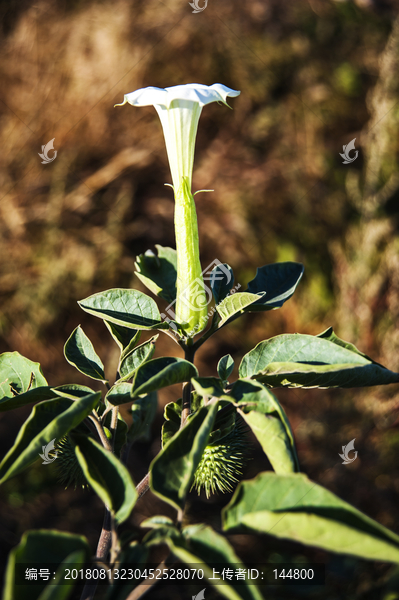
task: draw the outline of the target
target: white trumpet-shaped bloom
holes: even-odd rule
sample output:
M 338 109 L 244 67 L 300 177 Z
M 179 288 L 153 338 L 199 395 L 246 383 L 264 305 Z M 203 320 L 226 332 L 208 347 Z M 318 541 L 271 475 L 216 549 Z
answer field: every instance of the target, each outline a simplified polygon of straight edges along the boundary
M 123 103 L 115 106 L 121 106 L 128 103 L 134 106 L 146 106 L 153 105 L 159 115 L 163 129 L 174 189 L 177 194 L 185 179 L 191 191 L 195 143 L 199 119 L 203 107 L 207 104 L 214 102 L 221 102 L 227 105 L 227 97 L 237 97 L 240 93 L 221 84 L 214 84 L 210 86 L 199 84 L 186 84 L 163 89 L 155 87 L 149 87 L 140 89 L 125 95 Z
M 162 124 L 173 184 L 175 200 L 175 225 L 177 260 L 176 299 L 176 320 L 183 328 L 187 336 L 191 337 L 205 328 L 208 319 L 207 296 L 200 263 L 197 219 L 194 200 L 191 190 L 195 143 L 199 119 L 204 106 L 212 102 L 221 102 L 227 105 L 227 97 L 235 97 L 241 93 L 220 84 L 209 86 L 198 84 L 186 84 L 163 89 L 154 87 L 143 88 L 124 96 L 124 102 L 118 106 L 128 103 L 134 106 L 144 106 L 153 105 L 157 111 Z

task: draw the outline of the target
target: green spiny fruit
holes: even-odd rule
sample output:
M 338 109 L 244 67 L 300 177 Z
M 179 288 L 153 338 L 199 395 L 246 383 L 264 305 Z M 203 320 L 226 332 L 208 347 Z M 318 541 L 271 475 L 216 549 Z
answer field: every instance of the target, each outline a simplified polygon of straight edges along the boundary
M 81 467 L 76 456 L 73 443 L 68 435 L 66 435 L 58 442 L 56 447 L 57 453 L 57 459 L 56 463 L 59 470 L 59 481 L 66 488 L 73 484 L 75 489 L 78 487 L 87 488 L 88 484 Z
M 207 446 L 204 451 L 200 462 L 194 475 L 194 479 L 193 486 L 199 494 L 203 488 L 207 498 L 218 492 L 227 493 L 232 492 L 239 479 L 243 474 L 244 467 L 247 460 L 248 450 L 247 429 L 244 423 L 236 417 L 235 425 L 231 432 L 221 439 Z

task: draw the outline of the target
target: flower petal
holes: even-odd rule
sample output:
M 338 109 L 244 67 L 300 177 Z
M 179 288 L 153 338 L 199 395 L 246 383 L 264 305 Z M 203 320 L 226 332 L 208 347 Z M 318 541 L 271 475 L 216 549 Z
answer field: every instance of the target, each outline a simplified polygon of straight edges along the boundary
M 201 108 L 207 104 L 214 102 L 221 102 L 227 105 L 226 97 L 236 97 L 241 93 L 219 83 L 209 86 L 194 83 L 170 87 L 165 89 L 154 87 L 141 88 L 131 93 L 124 95 L 124 99 L 123 103 L 114 106 L 121 106 L 128 103 L 134 106 L 145 106 L 154 105 L 163 106 L 168 109 L 173 101 L 186 101 L 198 103 Z
M 114 105 L 117 106 L 121 106 L 128 103 L 134 106 L 149 106 L 158 104 L 167 106 L 167 94 L 166 90 L 162 88 L 152 87 L 148 87 L 135 90 L 134 92 L 124 95 L 124 99 L 123 103 Z
M 208 86 L 201 84 L 186 84 L 184 85 L 174 86 L 166 89 L 167 93 L 167 107 L 175 100 L 186 100 L 199 103 L 201 107 L 212 102 L 220 101 L 227 105 L 226 99 L 228 96 L 235 97 L 241 93 L 221 84 L 213 84 L 212 86 Z

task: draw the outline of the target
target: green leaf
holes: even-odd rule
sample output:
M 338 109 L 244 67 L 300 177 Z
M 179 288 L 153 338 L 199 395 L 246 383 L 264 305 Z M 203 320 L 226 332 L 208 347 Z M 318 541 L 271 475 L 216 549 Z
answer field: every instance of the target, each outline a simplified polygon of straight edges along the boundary
M 215 299 L 215 303 L 218 304 L 228 295 L 234 284 L 234 276 L 233 272 L 231 268 L 228 264 L 224 263 L 225 264 L 216 265 L 212 270 L 210 277 L 210 282 L 213 295 Z
M 168 247 L 164 247 L 156 245 L 158 255 L 156 256 L 150 249 L 144 254 L 137 256 L 135 265 L 136 269 L 136 275 L 145 286 L 152 292 L 165 300 L 169 303 L 173 302 L 176 298 L 177 260 L 177 255 L 176 250 Z
M 218 408 L 217 402 L 206 405 L 194 414 L 161 451 L 153 461 L 150 467 L 150 485 L 152 490 L 165 501 L 178 509 L 183 509 L 186 496 L 192 482 L 193 477 L 199 463 L 213 426 Z
M 132 402 L 131 392 L 132 390 L 132 383 L 123 382 L 119 381 L 110 388 L 105 397 L 108 402 L 114 406 L 116 406 L 127 403 Z
M 330 327 L 316 336 L 320 338 L 325 339 L 351 351 L 365 358 L 371 362 L 375 364 L 380 364 L 373 360 L 365 354 L 360 352 L 356 347 L 356 346 L 339 338 L 334 332 L 332 327 Z
M 115 433 L 114 448 L 115 456 L 120 457 L 121 451 L 127 440 L 128 427 L 125 421 L 119 411 L 118 415 L 117 426 Z M 112 419 L 112 413 L 110 410 L 105 416 L 103 424 L 110 432 Z
M 160 335 L 157 334 L 144 343 L 131 350 L 129 353 L 123 355 L 118 370 L 124 381 L 132 378 L 136 369 L 145 362 L 152 358 L 155 351 L 155 343 Z
M 72 332 L 72 333 L 65 344 L 64 349 L 64 354 L 67 361 L 79 371 L 90 378 L 106 382 L 103 363 L 95 351 L 92 343 L 86 335 L 80 325 Z
M 198 372 L 196 368 L 191 362 L 175 357 L 162 357 L 147 361 L 139 367 L 136 371 L 133 382 L 132 395 L 135 397 L 155 391 L 167 386 L 188 381 L 193 377 L 197 376 Z
M 62 385 L 51 389 L 58 396 L 68 398 L 74 400 L 96 392 L 89 387 L 77 384 L 65 384 L 67 385 Z
M 31 389 L 29 391 L 18 394 L 12 397 L 3 397 L 0 401 L 0 412 L 10 410 L 36 402 L 47 400 L 56 397 L 56 394 L 51 387 L 44 386 Z
M 234 361 L 230 354 L 227 354 L 220 359 L 217 366 L 218 374 L 221 380 L 227 382 L 229 377 L 234 369 Z
M 151 528 L 149 529 L 157 528 L 165 526 L 169 526 L 174 527 L 173 520 L 167 516 L 161 515 L 156 515 L 146 519 L 140 523 L 140 528 Z
M 209 397 L 215 396 L 216 397 L 221 397 L 225 395 L 223 387 L 223 382 L 219 379 L 215 377 L 195 377 L 191 380 L 194 388 L 199 395 Z
M 238 380 L 234 385 L 229 395 L 240 405 L 243 418 L 247 422 L 268 458 L 274 470 L 278 473 L 285 474 L 299 471 L 299 464 L 292 431 L 287 417 L 283 409 L 273 394 L 259 382 Z
M 145 294 L 136 290 L 128 289 L 111 289 L 104 292 L 97 293 L 79 302 L 80 307 L 90 314 L 112 323 L 133 329 L 168 329 L 169 325 L 161 320 L 160 314 L 157 306 L 154 300 Z
M 316 387 L 326 388 L 331 387 L 359 387 L 375 385 L 381 385 L 399 382 L 399 375 L 372 361 L 360 353 L 333 341 L 316 336 L 297 334 L 283 334 L 259 343 L 256 347 L 243 357 L 239 370 L 240 378 L 252 378 L 271 386 L 303 387 L 307 388 Z
M 143 440 L 147 441 L 150 437 L 151 426 L 156 414 L 157 408 L 157 392 L 152 392 L 149 394 L 135 400 L 130 409 L 130 413 L 132 417 L 132 424 L 128 432 L 128 440 L 131 441 Z
M 202 524 L 186 526 L 181 533 L 171 526 L 152 530 L 144 539 L 144 542 L 150 545 L 163 543 L 167 545 L 175 557 L 189 566 L 200 565 L 210 584 L 217 586 L 217 592 L 229 600 L 263 600 L 258 588 L 254 583 L 240 582 L 240 584 L 227 580 L 221 586 L 214 576 L 213 568 L 219 574 L 223 568 L 245 568 L 245 566 L 236 554 L 234 550 L 225 537 L 217 533 L 209 526 Z
M 240 483 L 231 501 L 222 511 L 223 527 L 225 531 L 259 532 L 317 547 L 333 552 L 352 555 L 365 559 L 399 563 L 399 536 L 390 531 L 332 493 L 310 480 L 304 474 L 280 475 L 265 472 L 258 475 L 255 479 Z
M 25 393 L 29 390 L 40 387 L 47 386 L 47 382 L 44 377 L 39 363 L 33 362 L 16 352 L 6 352 L 0 355 L 0 398 L 12 398 L 19 394 Z
M 261 298 L 261 294 L 254 294 L 246 292 L 237 292 L 237 293 L 227 296 L 220 304 L 216 305 L 216 309 L 221 318 L 221 320 L 218 325 L 219 328 L 226 324 L 229 319 L 239 313 L 242 313 L 245 308 L 256 302 Z
M 141 335 L 141 331 L 129 328 L 109 322 L 104 319 L 104 323 L 111 334 L 112 337 L 119 347 L 122 354 L 127 348 L 132 349 L 138 342 Z
M 162 426 L 161 439 L 162 443 L 162 447 L 165 447 L 172 437 L 179 431 L 181 422 L 182 403 L 182 399 L 179 399 L 177 403 L 172 402 L 168 403 L 164 408 L 164 415 L 165 421 Z
M 54 439 L 59 440 L 68 432 L 79 425 L 91 412 L 97 405 L 101 397 L 100 393 L 94 393 L 74 401 L 62 398 L 53 399 L 39 403 L 33 409 L 30 415 L 21 428 L 13 446 L 4 458 L 0 465 L 0 484 L 21 472 L 39 458 L 39 454 L 43 452 L 43 447 Z
M 51 582 L 45 588 L 38 599 L 39 600 L 67 600 L 71 595 L 76 583 L 73 581 L 69 581 L 65 579 L 66 571 L 66 567 L 79 569 L 85 567 L 85 552 L 81 550 L 73 552 L 62 562 Z
M 245 312 L 252 312 L 270 310 L 280 308 L 293 294 L 304 272 L 304 268 L 301 263 L 291 262 L 284 262 L 269 264 L 257 269 L 256 277 L 248 283 L 248 292 L 258 294 L 265 291 L 263 298 L 245 309 Z
M 134 542 L 124 549 L 118 557 L 118 561 L 117 568 L 119 568 L 119 573 L 123 573 L 122 569 L 134 569 L 137 567 L 141 567 L 146 564 L 150 550 L 145 545 Z M 136 588 L 139 583 L 137 580 L 132 579 L 128 580 L 120 578 L 114 580 L 107 590 L 106 600 L 126 600 L 132 590 Z
M 116 522 L 119 524 L 125 521 L 129 516 L 137 499 L 137 494 L 135 486 L 127 469 L 119 459 L 112 453 L 104 449 L 101 445 L 91 438 L 84 436 L 73 435 L 73 440 L 75 444 L 75 452 L 84 474 L 87 480 L 104 503 L 114 514 Z
M 55 587 L 48 585 L 44 580 L 42 585 L 38 583 L 33 584 L 28 582 L 27 585 L 15 585 L 15 569 L 17 564 L 26 563 L 27 567 L 39 562 L 56 566 L 61 565 L 64 561 L 82 563 L 89 559 L 91 552 L 86 539 L 82 536 L 51 530 L 39 530 L 25 532 L 19 544 L 11 550 L 8 560 L 5 577 L 5 583 L 3 600 L 37 600 L 45 589 Z M 70 591 L 76 582 L 63 582 L 60 587 Z M 53 598 L 60 599 L 69 597 L 69 593 L 64 596 L 42 596 L 41 600 Z

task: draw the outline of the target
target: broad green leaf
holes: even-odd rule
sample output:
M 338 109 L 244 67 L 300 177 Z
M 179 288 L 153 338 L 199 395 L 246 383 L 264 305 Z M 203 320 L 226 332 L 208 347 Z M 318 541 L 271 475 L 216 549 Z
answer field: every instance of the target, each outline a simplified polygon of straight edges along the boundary
M 228 295 L 234 284 L 234 276 L 233 272 L 231 268 L 228 264 L 224 263 L 215 266 L 212 270 L 210 277 L 210 281 L 211 287 L 216 304 L 218 304 Z
M 73 399 L 73 400 L 96 392 L 89 387 L 77 384 L 67 384 L 52 388 L 52 391 L 58 396 Z
M 112 453 L 104 449 L 101 445 L 91 438 L 84 436 L 78 436 L 73 436 L 75 447 L 75 452 L 84 474 L 87 480 L 104 503 L 114 514 L 117 523 L 119 524 L 125 521 L 129 516 L 137 499 L 137 494 L 135 486 L 127 469 L 119 459 Z
M 242 415 L 261 445 L 273 468 L 278 473 L 285 474 L 299 471 L 299 464 L 292 432 L 287 416 L 275 396 L 263 385 L 254 381 L 238 380 L 234 385 L 229 395 L 239 404 L 242 411 Z
M 221 318 L 221 319 L 218 325 L 219 328 L 226 324 L 229 319 L 241 312 L 247 307 L 260 299 L 262 294 L 254 294 L 246 292 L 238 292 L 228 296 L 217 305 L 216 304 L 216 309 Z
M 165 526 L 170 526 L 175 527 L 172 519 L 166 516 L 162 515 L 156 515 L 147 519 L 146 519 L 140 523 L 140 528 L 151 528 L 149 529 L 157 528 Z
M 130 289 L 111 289 L 104 292 L 97 293 L 79 302 L 80 307 L 87 312 L 106 321 L 132 329 L 169 329 L 168 323 L 161 321 L 160 314 L 158 308 L 154 300 L 145 294 L 136 290 Z
M 257 269 L 256 277 L 248 283 L 248 292 L 259 294 L 265 291 L 265 295 L 257 302 L 246 308 L 244 312 L 252 312 L 270 310 L 280 308 L 293 294 L 304 272 L 304 268 L 301 263 L 291 262 L 284 262 L 269 264 Z
M 45 386 L 30 389 L 29 391 L 18 394 L 12 397 L 3 397 L 0 401 L 0 412 L 10 410 L 36 402 L 47 400 L 56 397 L 56 394 L 51 387 Z
M 229 397 L 229 401 L 223 400 L 219 401 L 217 415 L 207 445 L 212 444 L 231 433 L 235 426 L 236 418 L 236 411 Z M 181 409 L 182 401 L 180 398 L 177 403 L 169 403 L 165 406 L 164 413 L 165 421 L 162 428 L 162 445 L 164 448 L 170 440 L 180 429 L 181 417 Z M 191 408 L 193 415 L 205 405 L 203 397 L 192 391 Z M 223 396 L 225 399 L 229 396 Z
M 316 336 L 320 338 L 325 339 L 349 350 L 365 358 L 371 362 L 375 364 L 380 364 L 373 360 L 365 354 L 360 352 L 355 345 L 345 341 L 338 337 L 334 332 L 332 327 L 330 327 Z
M 182 403 L 182 399 L 179 399 L 177 403 L 173 402 L 167 404 L 164 408 L 164 415 L 165 421 L 162 426 L 161 439 L 162 443 L 162 447 L 165 447 L 172 437 L 179 431 L 181 422 Z M 191 409 L 193 410 L 192 404 Z
M 6 352 L 0 355 L 0 398 L 13 398 L 15 395 L 24 393 L 34 388 L 47 386 L 47 382 L 44 377 L 39 363 L 30 361 L 17 352 Z
M 206 405 L 194 414 L 161 451 L 153 461 L 150 467 L 150 485 L 152 490 L 165 501 L 178 509 L 183 509 L 186 496 L 192 482 L 193 477 L 199 463 L 213 426 L 218 408 L 217 402 Z
M 63 563 L 71 562 L 84 564 L 91 554 L 91 550 L 85 537 L 53 530 L 39 530 L 25 532 L 19 544 L 11 550 L 8 560 L 5 577 L 5 583 L 3 595 L 3 600 L 59 600 L 63 600 L 69 597 L 75 582 L 69 583 L 65 580 L 61 586 L 50 586 L 43 580 L 43 585 L 28 583 L 24 585 L 15 585 L 15 568 L 22 564 L 34 567 L 35 563 L 53 564 L 55 569 Z M 65 595 L 47 595 L 53 590 L 62 588 Z M 56 578 L 60 578 L 60 573 L 56 573 Z M 45 590 L 49 590 L 46 595 Z
M 0 484 L 22 471 L 39 458 L 39 454 L 43 452 L 43 447 L 54 439 L 58 441 L 68 432 L 79 425 L 91 412 L 97 405 L 101 397 L 100 393 L 94 393 L 73 401 L 63 398 L 58 398 L 42 402 L 36 405 L 20 430 L 13 446 L 4 458 L 0 465 Z
M 144 254 L 137 256 L 135 265 L 136 269 L 136 275 L 140 280 L 149 290 L 169 303 L 173 302 L 176 298 L 177 260 L 177 255 L 176 250 L 168 247 L 164 247 L 156 245 L 158 255 L 156 256 L 150 249 Z
M 141 331 L 129 328 L 109 322 L 104 319 L 104 323 L 111 334 L 112 337 L 119 347 L 122 354 L 127 348 L 132 349 L 139 340 L 141 335 Z
M 117 567 L 122 575 L 122 569 L 134 569 L 137 567 L 141 567 L 147 563 L 149 552 L 149 548 L 137 542 L 134 542 L 124 549 L 118 557 L 118 563 Z M 116 579 L 116 577 L 113 582 L 109 587 L 104 600 L 127 600 L 128 597 L 132 590 L 136 588 L 139 582 L 133 579 L 128 580 L 120 578 Z M 143 567 L 141 570 L 144 571 Z
M 157 408 L 157 392 L 152 392 L 149 394 L 135 400 L 130 409 L 130 413 L 132 417 L 132 424 L 128 432 L 128 441 L 144 440 L 147 441 L 150 437 L 151 426 L 156 414 Z
M 227 354 L 220 359 L 217 368 L 219 377 L 223 381 L 227 381 L 232 372 L 234 368 L 234 361 L 230 354 Z
M 66 571 L 67 567 L 77 569 L 85 567 L 85 554 L 82 550 L 73 552 L 63 561 L 57 570 L 55 575 L 50 584 L 47 585 L 37 600 L 66 600 L 70 597 L 75 586 L 75 582 L 65 579 Z
M 119 457 L 122 449 L 125 444 L 127 439 L 127 435 L 128 427 L 120 412 L 118 413 L 117 428 L 115 433 L 114 448 L 115 456 Z M 110 431 L 112 419 L 112 411 L 109 411 L 106 415 L 103 423 L 104 425 L 112 435 L 111 431 Z
M 132 396 L 136 397 L 145 394 L 155 391 L 167 386 L 188 381 L 193 377 L 198 376 L 198 372 L 195 366 L 191 362 L 175 357 L 162 357 L 147 361 L 136 370 L 133 381 Z
M 204 396 L 213 397 L 211 396 L 221 397 L 225 395 L 223 387 L 223 382 L 219 379 L 215 377 L 195 377 L 191 380 L 194 388 L 200 396 Z
M 227 580 L 220 586 L 213 572 L 214 568 L 217 576 L 225 568 L 246 568 L 230 544 L 224 536 L 216 532 L 209 526 L 201 524 L 184 527 L 181 534 L 171 526 L 166 526 L 154 529 L 144 538 L 144 542 L 150 545 L 163 543 L 167 545 L 174 556 L 189 566 L 200 565 L 210 584 L 217 586 L 217 592 L 229 600 L 264 600 L 258 588 L 253 582 L 240 582 L 240 584 Z
M 152 358 L 155 351 L 155 343 L 160 335 L 157 334 L 144 343 L 131 350 L 130 352 L 124 355 L 120 362 L 119 368 L 119 372 L 124 381 L 133 377 L 135 370 L 142 364 Z
M 110 388 L 105 397 L 108 402 L 113 405 L 116 406 L 127 403 L 132 402 L 131 392 L 132 390 L 132 384 L 125 382 L 118 382 Z
M 265 472 L 259 474 L 255 479 L 240 483 L 231 501 L 222 511 L 223 527 L 225 531 L 250 531 L 267 534 L 322 548 L 328 551 L 352 555 L 365 559 L 399 563 L 399 536 L 390 531 L 355 508 L 321 486 L 311 481 L 303 474 L 280 475 Z
M 259 343 L 256 347 L 243 357 L 239 370 L 240 378 L 252 378 L 271 386 L 303 387 L 307 388 L 316 387 L 326 388 L 331 387 L 361 387 L 375 385 L 381 385 L 399 382 L 399 375 L 372 361 L 365 356 L 334 341 L 316 336 L 297 334 L 283 334 Z
M 72 333 L 65 344 L 64 349 L 64 353 L 66 360 L 80 372 L 93 379 L 99 380 L 104 382 L 107 381 L 105 377 L 103 363 L 95 351 L 92 343 L 86 335 L 80 325 L 72 332 Z
M 243 416 L 247 424 L 248 424 L 261 445 L 276 473 L 286 474 L 291 473 L 296 471 L 294 459 L 292 455 L 292 450 L 283 423 L 277 418 L 271 415 L 266 415 L 254 410 Z

